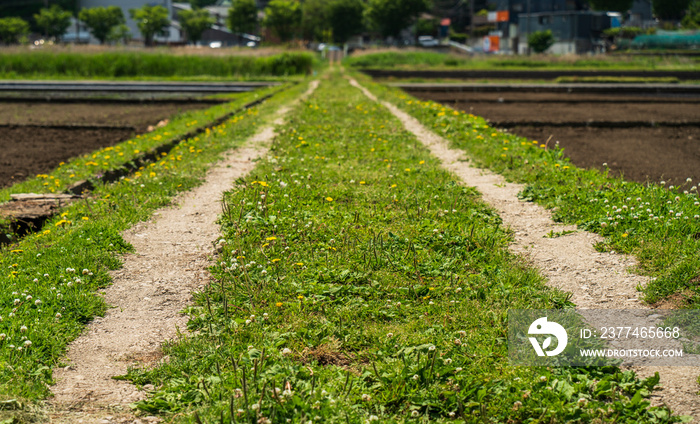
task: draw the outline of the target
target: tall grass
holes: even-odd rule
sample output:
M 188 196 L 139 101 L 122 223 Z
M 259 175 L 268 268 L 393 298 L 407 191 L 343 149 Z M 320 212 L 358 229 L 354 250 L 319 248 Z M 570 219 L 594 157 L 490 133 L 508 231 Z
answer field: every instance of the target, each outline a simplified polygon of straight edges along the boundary
M 89 54 L 70 52 L 52 52 L 48 51 L 22 52 L 14 52 L 0 53 L 0 75 L 11 77 L 39 77 L 62 76 L 88 78 L 149 77 L 187 77 L 200 76 L 233 77 L 280 76 L 309 74 L 314 64 L 314 55 L 307 53 L 285 53 L 269 56 L 225 56 L 175 55 L 159 52 L 105 52 Z

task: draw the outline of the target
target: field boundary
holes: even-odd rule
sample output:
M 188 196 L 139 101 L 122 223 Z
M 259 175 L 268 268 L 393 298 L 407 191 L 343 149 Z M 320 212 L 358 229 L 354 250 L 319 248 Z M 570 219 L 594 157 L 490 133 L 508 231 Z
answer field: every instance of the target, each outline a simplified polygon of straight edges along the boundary
M 672 71 L 616 70 L 593 70 L 589 71 L 579 70 L 401 70 L 364 68 L 359 71 L 373 78 L 415 78 L 438 79 L 442 78 L 451 79 L 529 79 L 541 80 L 554 79 L 560 77 L 632 77 L 651 78 L 674 77 L 684 81 L 693 80 L 700 80 L 700 71 Z

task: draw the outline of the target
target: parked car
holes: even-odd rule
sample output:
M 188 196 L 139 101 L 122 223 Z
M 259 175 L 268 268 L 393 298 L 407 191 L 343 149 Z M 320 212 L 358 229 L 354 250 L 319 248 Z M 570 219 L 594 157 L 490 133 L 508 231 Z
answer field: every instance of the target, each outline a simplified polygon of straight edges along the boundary
M 439 43 L 437 39 L 436 39 L 432 36 L 419 36 L 418 38 L 418 42 L 420 46 L 425 47 L 435 47 L 439 45 Z

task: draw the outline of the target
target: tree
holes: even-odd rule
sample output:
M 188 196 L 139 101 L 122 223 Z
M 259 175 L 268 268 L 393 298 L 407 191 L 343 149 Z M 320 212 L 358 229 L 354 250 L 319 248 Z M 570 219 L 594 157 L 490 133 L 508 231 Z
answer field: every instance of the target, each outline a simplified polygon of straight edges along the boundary
M 687 12 L 682 21 L 683 28 L 696 30 L 700 28 L 700 0 L 693 0 L 690 4 L 689 8 Z
M 690 4 L 690 0 L 652 0 L 652 6 L 654 15 L 661 20 L 674 21 L 680 21 L 683 17 Z
M 555 41 L 554 37 L 551 30 L 544 31 L 535 31 L 528 35 L 528 46 L 536 53 L 543 53 L 553 45 Z
M 109 34 L 107 39 L 112 42 L 121 42 L 126 45 L 132 37 L 132 34 L 129 28 L 126 24 L 120 24 L 114 27 L 113 27 Z
M 209 6 L 217 4 L 217 0 L 189 0 L 189 2 L 193 8 L 197 9 L 199 8 L 203 8 Z
M 41 9 L 45 7 L 46 2 L 42 0 L 0 0 L 0 17 L 18 17 L 28 22 L 30 26 L 30 30 L 39 33 L 43 33 L 45 28 L 39 27 L 34 19 L 34 15 L 39 14 Z M 59 6 L 60 8 L 77 14 L 78 10 L 78 0 L 50 0 L 50 4 Z
M 603 11 L 614 11 L 622 13 L 627 12 L 632 6 L 635 0 L 588 0 L 589 3 L 592 9 Z
M 302 13 L 300 5 L 297 0 L 271 0 L 265 10 L 264 26 L 270 29 L 282 41 L 289 41 L 295 36 L 301 23 Z
M 146 5 L 138 9 L 130 9 L 129 12 L 131 16 L 136 22 L 138 28 L 144 38 L 144 44 L 147 46 L 151 46 L 155 35 L 164 33 L 166 29 L 170 24 L 170 20 L 168 17 L 168 11 L 165 7 L 158 5 L 154 6 Z
M 22 19 L 17 17 L 8 17 L 6 18 L 0 18 L 0 41 L 7 44 L 14 44 L 19 43 L 20 39 L 29 32 L 29 23 Z
M 302 16 L 301 23 L 302 37 L 306 40 L 313 40 L 317 41 L 330 42 L 332 37 L 332 31 L 329 18 L 330 12 L 330 2 L 326 0 L 305 0 L 302 5 Z
M 214 24 L 215 20 L 206 9 L 197 9 L 195 10 L 183 10 L 179 12 L 179 16 L 181 27 L 185 31 L 188 40 L 194 44 L 201 40 L 203 32 Z
M 365 17 L 368 23 L 371 28 L 378 31 L 385 37 L 391 36 L 398 37 L 401 31 L 411 25 L 420 14 L 429 10 L 430 5 L 428 0 L 369 0 L 368 6 L 365 10 Z
M 330 8 L 329 19 L 334 41 L 340 43 L 346 43 L 349 38 L 362 32 L 364 28 L 363 21 L 363 16 L 365 5 L 362 0 L 336 0 L 331 3 Z
M 34 18 L 38 26 L 44 30 L 46 36 L 54 38 L 59 41 L 70 25 L 72 16 L 71 12 L 61 9 L 60 6 L 54 4 L 49 8 L 42 8 L 39 13 L 34 15 Z
M 258 24 L 258 11 L 256 5 L 255 0 L 234 0 L 231 9 L 230 8 L 227 23 L 232 32 L 237 33 L 253 33 L 256 31 Z
M 89 27 L 91 34 L 103 44 L 108 39 L 114 28 L 125 23 L 125 19 L 121 8 L 117 6 L 110 6 L 106 7 L 97 7 L 88 9 L 84 8 L 79 12 L 78 19 L 84 22 Z

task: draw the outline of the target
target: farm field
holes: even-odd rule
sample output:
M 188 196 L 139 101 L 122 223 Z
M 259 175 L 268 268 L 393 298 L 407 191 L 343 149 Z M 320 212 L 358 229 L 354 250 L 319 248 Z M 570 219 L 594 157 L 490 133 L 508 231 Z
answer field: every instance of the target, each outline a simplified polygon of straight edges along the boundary
M 690 96 L 653 94 L 616 94 L 485 92 L 435 92 L 407 90 L 422 100 L 431 100 L 486 118 L 491 125 L 533 140 L 547 142 L 551 146 L 558 144 L 573 163 L 580 167 L 610 170 L 612 174 L 624 176 L 628 180 L 642 183 L 665 181 L 671 184 L 682 184 L 689 178 L 696 180 L 700 179 L 700 105 L 697 97 Z
M 507 361 L 507 309 L 574 307 L 570 295 L 548 284 L 541 271 L 508 249 L 517 236 L 476 189 L 444 169 L 438 159 L 384 107 L 350 85 L 345 74 L 332 69 L 321 76 L 319 88 L 299 104 L 292 103 L 309 85 L 308 79 L 245 111 L 239 108 L 256 94 L 208 110 L 192 110 L 152 133 L 77 158 L 43 176 L 4 191 L 4 195 L 21 189 L 62 190 L 80 177 L 102 172 L 195 126 L 203 129 L 199 136 L 188 136 L 157 160 L 115 181 L 97 181 L 93 193 L 52 219 L 43 230 L 4 248 L 0 262 L 14 288 L 0 297 L 1 361 L 10 365 L 0 373 L 0 398 L 12 400 L 0 418 L 16 415 L 34 419 L 21 403 L 47 398 L 57 367 L 65 367 L 65 347 L 93 318 L 104 314 L 108 307 L 97 291 L 109 285 L 123 255 L 133 250 L 120 233 L 172 201 L 174 196 L 201 184 L 205 171 L 227 150 L 255 163 L 249 173 L 237 179 L 216 209 L 220 227 L 213 262 L 201 266 L 211 272 L 186 309 L 189 321 L 181 336 L 142 356 L 129 356 L 130 371 L 118 378 L 135 383 L 138 414 L 158 415 L 171 422 L 425 422 L 544 421 L 573 422 L 680 422 L 665 406 L 650 406 L 649 397 L 658 394 L 659 375 L 639 379 L 634 372 L 613 367 L 569 368 L 512 367 Z M 605 236 L 596 249 L 632 253 L 641 258 L 640 272 L 658 277 L 642 293 L 649 303 L 672 300 L 675 307 L 697 307 L 700 295 L 691 284 L 698 264 L 698 240 L 686 234 L 700 233 L 697 188 L 686 180 L 682 189 L 628 182 L 594 169 L 584 170 L 558 148 L 501 131 L 475 115 L 412 97 L 357 77 L 371 92 L 412 115 L 478 163 L 526 185 L 521 197 L 557 209 L 554 218 Z M 268 128 L 281 108 L 290 108 L 284 122 L 277 121 L 269 153 L 256 160 L 242 147 L 260 131 Z M 126 404 L 100 406 L 98 401 L 79 404 L 76 409 L 102 408 L 100 419 L 118 410 L 120 419 L 132 413 Z M 176 288 L 175 279 L 138 283 L 165 286 L 164 293 Z M 218 125 L 208 124 L 227 110 L 236 112 Z M 188 238 L 162 241 L 153 237 L 153 243 L 189 244 Z M 633 212 L 640 202 L 653 213 L 651 217 Z M 52 416 L 55 422 L 71 422 L 74 415 Z M 89 324 L 98 328 L 111 314 Z
M 122 142 L 137 134 L 145 132 L 149 126 L 154 126 L 163 120 L 185 111 L 203 109 L 208 105 L 171 103 L 149 104 L 62 103 L 58 102 L 44 103 L 0 102 L 0 150 L 2 154 L 0 161 L 0 187 L 5 187 L 37 174 L 43 174 L 74 157 Z

